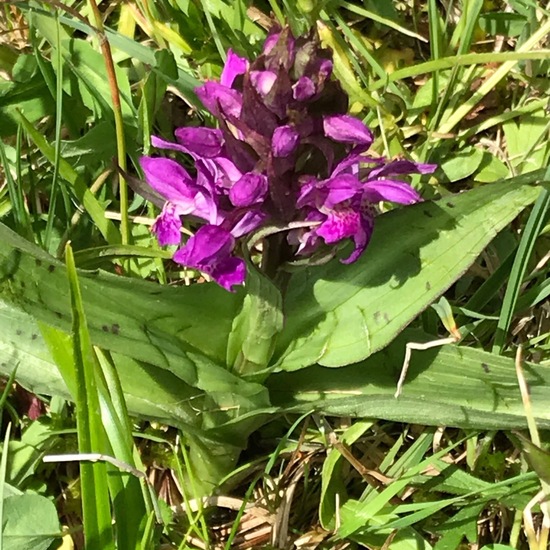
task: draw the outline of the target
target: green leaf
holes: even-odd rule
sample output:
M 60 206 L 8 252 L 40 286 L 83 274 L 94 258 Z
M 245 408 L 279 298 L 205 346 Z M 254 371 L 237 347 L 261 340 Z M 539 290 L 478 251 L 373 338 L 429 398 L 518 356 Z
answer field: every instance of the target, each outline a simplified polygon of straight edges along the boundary
M 475 542 L 477 535 L 477 521 L 480 513 L 487 503 L 482 502 L 480 503 L 473 503 L 462 508 L 455 514 L 437 527 L 437 532 L 444 534 L 434 547 L 434 550 L 454 550 L 459 547 L 464 536 L 466 536 L 469 542 Z
M 14 136 L 17 132 L 19 111 L 23 111 L 28 119 L 34 124 L 40 119 L 53 113 L 55 109 L 55 105 L 49 92 L 48 88 L 41 75 L 37 74 L 33 78 L 22 83 L 7 83 L 5 89 L 0 92 L 0 115 L 2 122 L 0 126 L 0 136 L 5 137 Z
M 474 147 L 468 147 L 456 154 L 452 155 L 449 159 L 442 162 L 440 166 L 441 169 L 450 182 L 454 182 L 465 179 L 473 174 L 479 167 L 484 157 L 484 153 L 481 149 Z
M 514 13 L 501 12 L 482 13 L 478 20 L 480 27 L 487 33 L 493 36 L 500 35 L 511 37 L 519 36 L 523 30 L 527 22 L 526 18 L 522 15 Z
M 64 62 L 64 69 L 72 72 L 76 77 L 82 98 L 87 107 L 93 111 L 97 112 L 98 118 L 108 117 L 113 120 L 114 116 L 108 78 L 104 59 L 101 53 L 95 50 L 90 43 L 84 40 L 70 37 L 67 32 L 61 30 L 60 40 L 61 52 Z M 122 116 L 129 127 L 136 126 L 137 112 L 133 104 L 128 76 L 123 70 L 115 66 L 116 77 L 121 101 Z M 54 51 L 57 47 L 58 42 L 55 20 L 33 10 L 28 13 L 29 21 L 49 43 Z
M 540 478 L 546 485 L 550 485 L 550 452 L 541 448 L 534 444 L 529 439 L 518 433 L 516 435 L 519 439 L 527 460 L 532 469 L 535 471 Z
M 514 368 L 514 360 L 468 347 L 449 345 L 424 351 L 414 351 L 402 395 L 398 398 L 392 398 L 400 372 L 407 342 L 425 342 L 431 338 L 417 331 L 406 330 L 390 346 L 361 363 L 337 369 L 332 369 L 316 366 L 298 371 L 272 375 L 267 382 L 273 404 L 287 411 L 304 412 L 312 409 L 328 415 L 377 418 L 426 425 L 440 425 L 487 429 L 523 428 L 527 425 Z M 550 371 L 542 365 L 526 364 L 525 373 L 530 389 L 534 416 L 540 429 L 550 429 Z
M 54 541 L 60 537 L 60 528 L 55 505 L 48 499 L 39 495 L 31 493 L 11 496 L 4 499 L 4 514 L 2 526 L 3 550 L 48 550 Z
M 257 271 L 253 266 L 249 264 L 246 284 L 247 293 L 243 301 L 242 309 L 233 321 L 232 330 L 229 336 L 227 352 L 227 364 L 230 369 L 241 374 L 248 374 L 264 369 L 268 364 L 273 354 L 276 336 L 282 329 L 283 323 L 281 294 L 271 281 Z
M 505 178 L 509 175 L 510 171 L 504 162 L 495 156 L 488 152 L 484 152 L 482 161 L 477 172 L 474 176 L 475 181 L 485 183 L 490 183 Z
M 541 189 L 528 184 L 544 177 L 544 171 L 539 171 L 525 177 L 478 188 L 453 197 L 415 205 L 381 216 L 377 221 L 372 241 L 365 253 L 355 264 L 345 265 L 335 262 L 301 272 L 291 279 L 285 298 L 285 327 L 278 340 L 275 368 L 294 371 L 316 363 L 326 366 L 336 367 L 357 362 L 386 346 L 404 327 L 435 300 L 461 276 L 498 232 L 536 199 Z
M 319 511 L 319 517 L 322 527 L 328 530 L 334 529 L 337 510 L 336 507 L 337 502 L 344 505 L 347 495 L 345 484 L 342 478 L 342 468 L 345 463 L 345 459 L 337 448 L 333 448 L 328 452 L 326 460 L 323 462 L 322 475 L 322 484 Z M 340 438 L 341 443 L 345 445 L 351 445 L 361 437 L 366 431 L 372 427 L 374 421 L 360 421 L 347 428 Z
M 251 431 L 274 409 L 270 407 L 267 390 L 259 384 L 246 381 L 231 373 L 225 367 L 227 341 L 234 317 L 242 306 L 242 293 L 229 293 L 214 284 L 203 284 L 186 287 L 166 287 L 140 280 L 124 278 L 105 273 L 80 271 L 79 278 L 90 337 L 93 344 L 110 352 L 132 414 L 138 414 L 180 427 L 188 437 L 200 481 L 209 488 L 232 468 Z M 3 353 L 0 372 L 10 373 L 19 364 L 17 380 L 39 393 L 68 396 L 66 385 L 52 363 L 50 355 L 41 338 L 39 323 L 55 357 L 67 357 L 66 340 L 53 337 L 61 331 L 71 332 L 71 313 L 66 268 L 42 250 L 21 238 L 0 223 L 0 349 Z
M 72 367 L 76 384 L 76 393 L 73 397 L 76 404 L 77 430 L 79 453 L 108 453 L 104 428 L 99 403 L 96 378 L 97 361 L 91 343 L 82 302 L 81 292 L 71 247 L 67 246 L 65 251 L 71 303 L 73 355 Z M 80 478 L 82 497 L 83 524 L 85 536 L 86 547 L 92 549 L 115 549 L 114 543 L 106 464 L 99 462 L 94 463 L 82 462 L 80 466 Z

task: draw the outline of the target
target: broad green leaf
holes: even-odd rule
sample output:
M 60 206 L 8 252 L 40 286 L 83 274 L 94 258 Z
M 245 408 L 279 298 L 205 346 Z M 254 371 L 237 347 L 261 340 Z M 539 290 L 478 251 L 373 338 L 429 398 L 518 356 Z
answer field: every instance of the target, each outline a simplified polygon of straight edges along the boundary
M 489 152 L 484 152 L 482 160 L 478 171 L 474 176 L 475 182 L 490 183 L 506 178 L 509 175 L 510 171 L 504 162 Z
M 3 550 L 48 550 L 56 538 L 60 537 L 60 528 L 56 508 L 53 502 L 46 498 L 36 494 L 27 493 L 11 496 L 4 499 L 4 514 L 2 526 Z
M 500 35 L 511 37 L 519 36 L 527 23 L 527 19 L 522 15 L 515 13 L 500 12 L 482 13 L 478 20 L 480 27 L 487 33 L 493 36 Z
M 282 330 L 283 322 L 281 296 L 279 290 L 264 276 L 257 271 L 253 266 L 249 265 L 247 280 L 247 293 L 243 301 L 243 305 L 241 310 L 234 320 L 228 342 L 227 359 L 227 364 L 230 369 L 240 374 L 249 374 L 264 369 L 268 364 L 273 354 L 276 335 Z
M 46 84 L 41 76 L 37 74 L 30 80 L 23 83 L 15 82 L 6 83 L 4 89 L 0 89 L 0 115 L 2 122 L 0 125 L 0 137 L 14 136 L 17 132 L 18 122 L 18 112 L 24 112 L 26 116 L 33 124 L 44 117 L 52 114 L 55 110 L 55 106 Z
M 209 405 L 201 404 L 216 410 L 220 416 L 227 416 L 227 406 L 236 415 L 255 409 L 260 402 L 266 404 L 266 394 L 262 386 L 242 380 L 225 369 L 227 340 L 233 319 L 242 302 L 242 293 L 230 293 L 212 283 L 173 288 L 96 271 L 92 272 L 79 272 L 84 306 L 92 344 L 126 358 L 125 365 L 131 360 L 156 366 L 158 370 L 169 371 L 161 376 L 167 378 L 176 377 L 188 386 L 207 393 Z M 37 320 L 67 332 L 71 330 L 69 298 L 65 267 L 46 253 L 18 236 L 0 224 L 0 297 L 6 304 L 28 313 Z M 191 410 L 201 406 L 197 401 L 185 404 Z
M 301 412 L 312 409 L 328 415 L 377 418 L 427 425 L 443 425 L 467 428 L 496 429 L 523 427 L 527 425 L 516 377 L 513 359 L 467 347 L 450 345 L 423 351 L 414 351 L 402 395 L 398 398 L 392 397 L 400 373 L 407 341 L 424 342 L 431 339 L 416 331 L 406 330 L 390 346 L 361 363 L 336 369 L 315 366 L 296 372 L 274 374 L 268 379 L 268 386 L 273 404 L 283 409 Z M 525 375 L 530 388 L 534 418 L 541 429 L 550 429 L 550 371 L 543 366 L 528 364 L 525 368 Z
M 132 414 L 138 414 L 180 427 L 188 437 L 196 467 L 203 470 L 199 477 L 204 485 L 219 481 L 233 466 L 251 431 L 274 409 L 270 407 L 266 389 L 260 384 L 244 381 L 225 368 L 227 340 L 234 316 L 242 305 L 242 293 L 229 293 L 214 284 L 203 284 L 177 288 L 96 272 L 79 272 L 84 307 L 92 344 L 110 351 Z M 42 341 L 38 321 L 54 355 L 67 356 L 66 342 L 55 337 L 60 331 L 71 332 L 71 315 L 65 266 L 0 224 L 0 346 L 4 358 L 0 365 L 0 371 L 10 373 L 19 364 L 18 381 L 39 393 L 68 396 L 68 392 Z
M 466 178 L 472 175 L 479 167 L 483 159 L 484 154 L 481 149 L 474 147 L 469 147 L 452 156 L 441 163 L 440 167 L 450 182 L 455 182 Z
M 548 132 L 548 118 L 545 109 L 523 116 L 518 119 L 508 121 L 503 124 L 503 129 L 506 140 L 507 152 L 511 163 L 518 173 L 526 173 L 534 170 L 539 169 L 547 164 L 549 151 L 548 140 L 544 138 Z
M 478 188 L 456 196 L 415 205 L 381 216 L 377 221 L 371 243 L 364 254 L 355 264 L 345 265 L 335 262 L 303 271 L 291 278 L 285 298 L 285 327 L 278 341 L 275 368 L 288 371 L 303 368 L 316 363 L 326 366 L 336 367 L 357 362 L 386 346 L 404 327 L 435 300 L 463 274 L 492 239 L 502 229 L 539 195 L 540 188 L 528 184 L 544 177 L 543 170 L 527 176 Z

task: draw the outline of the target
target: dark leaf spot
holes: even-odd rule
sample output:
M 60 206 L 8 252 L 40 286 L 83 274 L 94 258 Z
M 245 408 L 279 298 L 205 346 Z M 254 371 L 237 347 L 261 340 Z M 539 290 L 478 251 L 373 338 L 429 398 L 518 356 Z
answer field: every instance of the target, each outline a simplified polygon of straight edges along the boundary
M 482 363 L 481 365 L 483 370 L 485 371 L 483 372 L 489 373 L 490 371 L 489 367 L 486 363 Z
M 433 216 L 433 215 L 430 211 L 426 210 L 424 210 L 423 213 L 428 217 L 432 218 Z
M 38 335 L 36 334 L 32 334 L 31 337 L 32 340 L 36 340 L 38 337 Z
M 426 291 L 430 291 L 431 289 L 431 283 L 430 285 L 429 281 L 427 281 L 425 286 L 426 290 Z
M 42 264 L 41 260 L 37 259 L 35 259 L 35 263 L 37 267 L 40 267 Z
M 52 273 L 56 269 L 54 265 L 50 264 L 47 269 L 49 273 Z
M 22 330 L 21 329 L 17 329 L 16 331 L 16 335 L 19 336 L 22 334 Z
M 109 327 L 106 325 L 102 325 L 102 329 L 104 332 L 108 332 L 109 331 Z
M 120 331 L 120 326 L 116 323 L 111 326 L 111 331 L 113 334 L 118 335 Z
M 378 311 L 376 311 L 373 316 L 375 321 L 376 322 L 378 323 L 381 316 L 381 313 Z
M 55 314 L 57 318 L 61 319 L 63 316 L 64 315 L 60 312 L 54 312 L 54 314 Z
M 450 202 L 447 202 L 446 204 L 449 208 L 453 208 L 455 207 L 454 203 Z
M 21 288 L 25 289 L 26 285 L 24 281 L 21 281 L 20 284 Z
M 388 324 L 390 323 L 390 319 L 387 313 L 384 313 L 383 315 L 384 319 Z

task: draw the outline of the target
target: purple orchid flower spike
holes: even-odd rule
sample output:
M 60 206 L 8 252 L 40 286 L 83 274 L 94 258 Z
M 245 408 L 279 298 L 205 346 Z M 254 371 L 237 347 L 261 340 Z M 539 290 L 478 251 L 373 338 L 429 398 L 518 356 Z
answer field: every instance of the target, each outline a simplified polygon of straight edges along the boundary
M 269 237 L 263 253 L 278 246 L 277 258 L 333 256 L 340 244 L 351 240 L 355 246 L 343 263 L 352 263 L 361 256 L 371 237 L 379 204 L 385 202 L 408 205 L 422 200 L 419 193 L 403 180 L 409 174 L 431 174 L 436 166 L 403 159 L 389 160 L 366 154 L 373 143 L 373 134 L 362 121 L 348 114 L 348 97 L 332 75 L 332 51 L 322 48 L 315 32 L 296 39 L 286 27 L 269 34 L 260 56 L 250 62 L 229 49 L 219 82 L 208 81 L 196 89 L 197 96 L 218 122 L 218 128 L 193 127 L 177 128 L 174 142 L 153 136 L 151 144 L 174 155 L 184 155 L 195 167 L 189 171 L 173 158 L 143 157 L 140 162 L 149 186 L 166 201 L 152 228 L 161 245 L 179 245 L 173 261 L 205 273 L 228 291 L 245 282 L 246 262 L 238 256 L 239 243 L 258 232 L 269 235 L 270 227 L 289 227 L 286 241 Z M 195 234 L 182 243 L 182 220 L 187 219 Z

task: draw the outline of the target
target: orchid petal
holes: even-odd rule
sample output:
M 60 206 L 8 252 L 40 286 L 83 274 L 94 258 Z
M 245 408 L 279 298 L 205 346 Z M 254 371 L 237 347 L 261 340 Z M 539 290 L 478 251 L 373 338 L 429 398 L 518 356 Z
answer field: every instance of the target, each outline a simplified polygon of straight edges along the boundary
M 437 165 L 433 164 L 416 163 L 405 159 L 400 159 L 388 163 L 378 168 L 372 170 L 369 175 L 369 178 L 390 176 L 414 173 L 425 174 L 434 172 L 437 168 Z
M 332 209 L 338 204 L 350 199 L 361 190 L 361 183 L 355 176 L 345 174 L 329 179 L 324 182 L 328 190 L 326 197 L 323 203 L 323 208 Z
M 300 101 L 305 101 L 309 99 L 315 95 L 316 91 L 315 84 L 310 78 L 306 76 L 302 76 L 292 87 L 293 91 L 293 96 L 295 100 Z
M 412 204 L 421 201 L 422 197 L 408 184 L 404 182 L 389 180 L 375 180 L 366 182 L 363 186 L 363 197 L 370 202 L 388 201 L 403 204 Z
M 252 84 L 261 97 L 265 97 L 271 90 L 277 79 L 277 74 L 272 71 L 250 71 L 250 80 Z
M 239 207 L 246 207 L 263 201 L 267 193 L 268 187 L 268 181 L 266 176 L 262 174 L 250 173 L 245 173 L 229 190 L 229 197 L 233 205 Z
M 263 46 L 263 53 L 268 55 L 278 41 L 280 36 L 280 32 L 276 32 L 267 36 Z
M 297 131 L 289 125 L 281 126 L 275 129 L 272 139 L 272 149 L 274 157 L 287 157 L 295 150 L 298 145 L 300 137 Z
M 235 224 L 231 230 L 231 234 L 236 238 L 246 235 L 255 230 L 263 223 L 268 216 L 264 211 L 258 209 L 245 212 Z
M 145 174 L 146 180 L 149 185 L 166 199 L 171 202 L 192 200 L 193 194 L 193 181 L 191 177 L 185 169 L 180 164 L 173 160 L 160 157 L 140 157 L 140 164 Z
M 181 241 L 181 230 L 182 224 L 175 205 L 167 202 L 163 208 L 162 212 L 157 218 L 152 227 L 152 231 L 156 236 L 159 243 L 162 246 L 179 244 Z
M 215 116 L 231 116 L 238 118 L 240 115 L 242 107 L 242 95 L 237 91 L 212 81 L 207 81 L 205 84 L 195 89 L 195 92 L 206 108 Z
M 156 148 L 161 149 L 176 150 L 184 153 L 188 153 L 188 150 L 180 144 L 165 140 L 157 136 L 151 136 L 151 144 Z
M 227 53 L 227 57 L 220 79 L 220 84 L 228 87 L 232 86 L 237 76 L 244 75 L 248 68 L 248 61 L 234 53 L 232 49 L 229 49 Z
M 204 225 L 193 236 L 188 239 L 187 243 L 176 252 L 173 258 L 176 262 L 189 267 L 197 269 L 209 275 L 219 284 L 228 290 L 232 290 L 233 285 L 243 284 L 246 274 L 246 267 L 244 261 L 231 255 L 235 244 L 235 240 L 231 233 L 221 227 L 213 225 Z
M 363 122 L 356 118 L 348 115 L 337 115 L 335 116 L 325 116 L 323 119 L 323 126 L 325 135 L 335 141 L 366 146 L 372 145 L 373 137 L 371 132 Z
M 332 176 L 340 175 L 341 173 L 346 172 L 356 175 L 359 174 L 359 169 L 361 164 L 369 163 L 374 164 L 382 164 L 385 160 L 381 158 L 368 157 L 360 153 L 352 153 L 339 162 L 339 163 L 332 172 Z
M 218 156 L 221 152 L 224 142 L 222 130 L 200 127 L 196 128 L 192 127 L 182 127 L 175 130 L 175 135 L 178 142 L 187 152 L 195 157 L 210 158 Z

